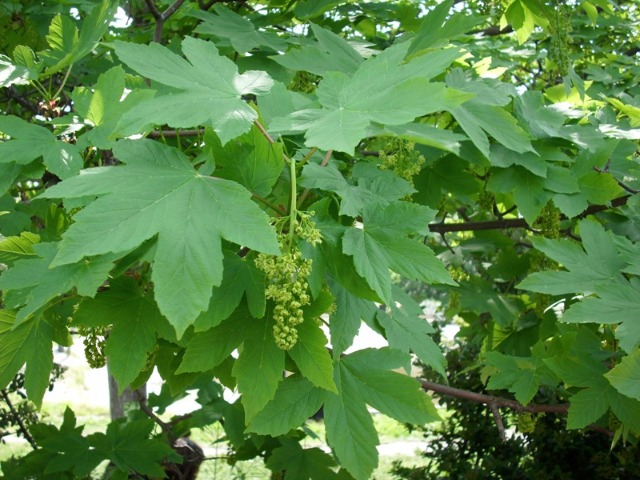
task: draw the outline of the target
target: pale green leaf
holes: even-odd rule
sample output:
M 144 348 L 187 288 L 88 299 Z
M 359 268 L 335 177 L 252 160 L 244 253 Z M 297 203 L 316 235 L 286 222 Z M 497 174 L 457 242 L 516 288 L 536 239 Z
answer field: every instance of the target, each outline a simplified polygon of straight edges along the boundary
M 166 124 L 172 127 L 181 128 L 201 125 L 213 127 L 223 144 L 248 131 L 258 115 L 240 96 L 247 94 L 263 94 L 268 92 L 273 82 L 266 73 L 254 71 L 238 74 L 237 67 L 229 58 L 221 56 L 213 43 L 187 36 L 182 43 L 182 48 L 187 60 L 155 42 L 149 46 L 119 41 L 114 42 L 116 54 L 122 61 L 142 75 L 176 90 L 142 102 L 125 114 L 121 122 L 122 135 L 127 135 L 139 132 L 151 123 Z
M 445 369 L 446 361 L 441 350 L 431 337 L 433 329 L 429 323 L 424 317 L 420 306 L 408 295 L 402 290 L 396 287 L 393 291 L 393 301 L 390 306 L 391 314 L 381 310 L 377 311 L 377 319 L 385 331 L 385 335 L 391 348 L 397 349 L 408 353 L 409 349 L 418 356 L 420 360 L 446 378 Z
M 221 238 L 256 250 L 274 254 L 279 253 L 276 237 L 267 217 L 250 199 L 250 193 L 237 183 L 199 175 L 180 151 L 148 140 L 120 141 L 114 150 L 117 157 L 128 165 L 88 170 L 84 174 L 52 187 L 42 196 L 49 198 L 80 198 L 96 194 L 100 197 L 74 216 L 75 221 L 65 233 L 53 266 L 74 263 L 86 256 L 109 252 L 126 252 L 154 236 L 158 237 L 152 276 L 155 287 L 155 297 L 161 312 L 168 318 L 180 336 L 208 306 L 213 286 L 221 284 L 223 271 Z
M 608 372 L 605 376 L 611 384 L 622 394 L 640 401 L 640 350 L 634 350 L 632 353 L 624 357 L 621 362 Z
M 383 136 L 394 135 L 409 141 L 458 154 L 460 149 L 460 142 L 467 139 L 465 136 L 451 131 L 435 127 L 425 123 L 410 123 L 402 125 L 391 125 L 383 127 L 376 125 L 372 125 L 367 132 L 367 136 Z
M 29 232 L 22 232 L 19 236 L 3 238 L 0 242 L 0 262 L 10 266 L 17 260 L 27 257 L 37 256 L 33 246 L 40 242 L 40 236 Z
M 376 313 L 376 309 L 372 302 L 362 299 L 354 295 L 338 284 L 331 284 L 331 291 L 335 298 L 336 310 L 331 314 L 329 325 L 334 356 L 340 355 L 351 345 L 361 326 L 362 320 L 372 321 Z
M 307 419 L 319 410 L 329 394 L 326 390 L 316 387 L 306 378 L 295 375 L 286 378 L 279 385 L 274 398 L 248 423 L 247 431 L 258 433 L 258 434 L 276 436 L 283 435 L 303 424 Z
M 102 37 L 106 33 L 118 7 L 118 3 L 107 0 L 103 0 L 95 6 L 89 15 L 83 22 L 79 33 L 74 21 L 67 17 L 57 15 L 51 23 L 47 40 L 52 49 L 44 53 L 48 65 L 44 74 L 52 74 L 70 65 L 90 53 L 96 46 Z

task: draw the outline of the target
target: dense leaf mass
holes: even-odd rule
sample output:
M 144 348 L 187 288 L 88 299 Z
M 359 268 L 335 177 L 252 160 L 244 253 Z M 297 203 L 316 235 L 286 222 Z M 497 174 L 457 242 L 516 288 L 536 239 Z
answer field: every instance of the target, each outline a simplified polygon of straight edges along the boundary
M 558 416 L 542 423 L 552 431 L 599 432 L 621 459 L 640 438 L 640 212 L 638 10 L 632 2 L 596 0 L 577 2 L 506 0 L 356 2 L 335 0 L 59 2 L 9 0 L 0 10 L 0 400 L 27 396 L 18 410 L 30 416 L 10 422 L 37 450 L 1 463 L 3 479 L 84 478 L 108 459 L 113 479 L 134 475 L 161 477 L 181 463 L 170 446 L 176 438 L 221 420 L 229 447 L 229 464 L 260 456 L 276 478 L 361 480 L 375 476 L 379 441 L 371 411 L 414 425 L 458 421 L 438 395 L 489 404 L 475 407 L 503 438 L 516 422 L 524 435 L 538 432 L 537 413 Z M 52 348 L 82 342 L 92 367 L 106 364 L 121 388 L 140 387 L 156 370 L 165 383 L 161 394 L 140 400 L 140 411 L 87 436 L 69 409 L 60 427 L 39 423 L 33 413 L 56 374 Z M 304 447 L 306 420 L 321 411 L 330 451 Z M 170 419 L 166 408 L 189 391 L 197 391 L 198 411 Z M 383 338 L 383 347 L 354 350 L 354 340 L 364 323 Z M 428 467 L 440 478 L 453 478 L 458 467 L 436 447 L 441 459 Z M 444 352 L 470 352 L 463 367 L 449 369 Z M 513 450 L 534 458 L 539 448 L 524 441 Z M 630 464 L 609 478 L 630 478 L 639 469 Z M 418 360 L 432 381 L 412 378 Z M 571 473 L 573 465 L 559 465 L 547 479 Z M 459 385 L 462 373 L 474 370 L 477 382 Z M 458 331 L 454 345 L 439 332 Z M 514 423 L 510 411 L 529 412 Z M 462 423 L 457 434 L 476 431 Z

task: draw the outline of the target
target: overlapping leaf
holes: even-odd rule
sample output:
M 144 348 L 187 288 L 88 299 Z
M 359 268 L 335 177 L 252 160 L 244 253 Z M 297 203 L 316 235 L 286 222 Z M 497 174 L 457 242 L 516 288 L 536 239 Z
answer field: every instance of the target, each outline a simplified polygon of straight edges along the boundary
M 71 264 L 87 256 L 110 252 L 124 252 L 155 236 L 158 240 L 152 276 L 155 286 L 155 297 L 161 311 L 170 321 L 180 335 L 207 308 L 213 285 L 220 285 L 223 271 L 221 238 L 261 251 L 277 254 L 279 250 L 275 236 L 266 216 L 250 199 L 250 193 L 240 185 L 225 180 L 201 176 L 192 167 L 185 156 L 176 150 L 151 141 L 120 141 L 113 152 L 128 165 L 121 167 L 98 168 L 52 187 L 43 196 L 50 198 L 77 198 L 95 195 L 100 197 L 75 216 L 75 222 L 65 233 L 53 266 Z
M 394 203 L 384 208 L 374 205 L 365 206 L 363 218 L 364 228 L 351 228 L 343 235 L 343 252 L 352 257 L 357 271 L 380 296 L 387 303 L 391 303 L 391 282 L 390 269 L 409 278 L 430 283 L 455 284 L 444 267 L 427 245 L 406 237 L 410 233 L 424 230 L 433 216 L 433 210 L 413 204 Z
M 416 117 L 443 110 L 452 110 L 475 95 L 447 88 L 444 84 L 429 81 L 441 72 L 460 55 L 457 49 L 435 50 L 403 64 L 409 46 L 406 42 L 387 49 L 376 56 L 363 62 L 352 76 L 338 70 L 326 73 L 316 92 L 321 108 L 311 108 L 295 112 L 285 118 L 275 120 L 271 125 L 273 129 L 305 132 L 306 145 L 350 153 L 366 134 L 373 122 L 385 125 L 402 125 L 413 121 Z
M 380 171 L 374 166 L 366 162 L 360 162 L 354 166 L 352 176 L 356 184 L 350 184 L 332 163 L 322 168 L 319 164 L 311 163 L 305 166 L 300 184 L 308 188 L 316 188 L 337 193 L 342 198 L 339 213 L 355 217 L 361 215 L 365 206 L 374 203 L 385 206 L 410 194 L 415 191 L 407 181 L 387 171 Z
M 429 397 L 422 392 L 418 383 L 413 378 L 388 370 L 406 365 L 409 356 L 397 350 L 385 349 L 378 350 L 366 349 L 347 356 L 337 361 L 335 369 L 335 380 L 340 395 L 330 395 L 325 404 L 325 421 L 328 443 L 334 450 L 342 465 L 358 480 L 369 478 L 377 463 L 377 454 L 376 447 L 379 441 L 370 415 L 367 411 L 366 404 L 399 421 L 422 424 L 439 419 L 439 417 Z
M 118 41 L 114 42 L 116 54 L 126 64 L 145 77 L 172 89 L 137 105 L 124 115 L 121 124 L 122 134 L 136 133 L 152 123 L 165 124 L 174 127 L 212 126 L 223 143 L 248 131 L 258 115 L 240 96 L 248 94 L 263 94 L 268 92 L 273 82 L 265 72 L 250 71 L 238 75 L 237 66 L 227 58 L 219 55 L 218 50 L 212 42 L 186 37 L 182 43 L 182 48 L 187 60 L 168 49 L 156 43 L 147 46 Z
M 62 265 L 52 268 L 52 262 L 57 252 L 57 244 L 52 243 L 34 244 L 33 249 L 37 256 L 19 260 L 8 270 L 0 276 L 0 289 L 7 291 L 4 298 L 6 306 L 19 309 L 16 318 L 18 324 L 35 313 L 54 298 L 75 288 L 79 295 L 91 297 L 95 295 L 98 288 L 106 279 L 116 257 L 112 255 L 108 255 L 87 259 L 83 262 Z
M 7 163 L 11 162 L 21 165 L 29 163 L 42 156 L 45 165 L 49 170 L 63 179 L 76 175 L 83 166 L 83 161 L 78 148 L 74 145 L 57 139 L 55 135 L 45 128 L 25 121 L 17 117 L 5 115 L 0 118 L 0 132 L 12 136 L 11 140 L 0 143 L 0 163 Z

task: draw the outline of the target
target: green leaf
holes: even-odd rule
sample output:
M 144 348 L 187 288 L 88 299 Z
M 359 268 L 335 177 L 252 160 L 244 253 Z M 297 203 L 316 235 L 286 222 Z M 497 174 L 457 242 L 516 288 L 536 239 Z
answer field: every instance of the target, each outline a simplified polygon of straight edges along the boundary
M 45 165 L 51 172 L 63 179 L 77 175 L 83 165 L 82 157 L 76 146 L 57 139 L 55 135 L 45 128 L 25 121 L 15 116 L 5 115 L 0 118 L 0 131 L 11 136 L 12 140 L 0 142 L 0 163 L 14 162 L 21 165 L 27 164 L 42 156 Z
M 205 142 L 207 147 L 211 149 L 216 167 L 215 173 L 218 177 L 236 181 L 252 192 L 263 197 L 268 196 L 281 174 L 284 164 L 282 143 L 271 144 L 255 125 L 249 132 L 227 143 L 223 147 L 217 136 L 209 132 L 205 133 Z
M 411 422 L 421 424 L 440 419 L 429 397 L 422 391 L 420 385 L 414 378 L 388 370 L 404 366 L 410 357 L 399 351 L 385 348 L 378 350 L 371 349 L 361 350 L 341 358 L 336 362 L 334 377 L 340 395 L 330 395 L 325 404 L 325 420 L 327 441 L 334 450 L 341 464 L 357 479 L 368 479 L 377 464 L 377 454 L 376 447 L 379 441 L 371 417 L 366 408 L 366 403 L 401 422 Z
M 275 61 L 287 68 L 294 70 L 305 71 L 318 75 L 323 76 L 330 72 L 340 72 L 352 75 L 363 61 L 361 54 L 352 47 L 346 40 L 332 32 L 311 23 L 311 28 L 318 43 L 305 46 L 299 49 L 290 49 L 286 54 L 270 57 Z
M 360 162 L 354 166 L 353 177 L 357 179 L 355 185 L 350 184 L 333 164 L 329 164 L 324 167 L 314 163 L 307 164 L 303 169 L 300 184 L 307 188 L 315 188 L 335 192 L 342 198 L 339 214 L 356 217 L 362 214 L 365 206 L 374 203 L 385 206 L 394 201 L 405 197 L 415 191 L 408 182 L 388 171 L 381 171 L 367 162 Z
M 155 347 L 158 333 L 167 330 L 167 322 L 160 313 L 155 303 L 145 295 L 133 279 L 123 278 L 111 282 L 109 290 L 98 294 L 94 299 L 82 300 L 74 317 L 74 322 L 78 324 L 112 326 L 106 344 L 105 351 L 109 358 L 110 373 L 115 377 L 121 392 L 133 382 L 145 367 L 149 355 Z
M 371 349 L 360 350 L 349 355 L 339 362 L 343 377 L 348 374 L 356 380 L 365 402 L 384 414 L 389 416 L 401 422 L 418 424 L 420 425 L 440 419 L 431 399 L 421 388 L 420 384 L 412 377 L 387 369 L 396 368 L 406 364 L 409 355 L 387 348 L 379 350 Z
M 95 48 L 102 36 L 106 33 L 118 7 L 118 3 L 107 0 L 103 0 L 100 4 L 95 6 L 88 17 L 83 22 L 79 33 L 74 21 L 65 16 L 57 15 L 52 22 L 46 39 L 52 49 L 44 53 L 48 66 L 45 71 L 46 76 L 52 74 L 72 64 L 88 54 Z
M 512 193 L 518 208 L 518 210 L 529 224 L 533 224 L 552 195 L 543 188 L 545 184 L 544 179 L 519 166 L 493 171 L 488 183 L 488 190 L 500 193 Z
M 383 136 L 394 135 L 409 141 L 458 154 L 460 149 L 460 141 L 468 139 L 463 135 L 459 134 L 424 123 L 409 123 L 402 125 L 392 125 L 383 127 L 378 125 L 372 125 L 366 134 L 369 136 Z
M 390 269 L 409 278 L 431 283 L 455 284 L 443 265 L 429 248 L 420 242 L 405 237 L 411 231 L 424 229 L 433 217 L 433 210 L 415 204 L 395 203 L 381 209 L 376 205 L 370 205 L 365 208 L 363 218 L 364 227 L 362 229 L 353 227 L 346 231 L 343 238 L 343 252 L 352 256 L 357 271 L 380 296 L 387 304 L 391 303 L 391 282 Z
M 0 262 L 10 266 L 17 260 L 27 257 L 33 257 L 37 255 L 33 246 L 40 242 L 40 236 L 29 232 L 22 232 L 19 236 L 3 238 L 0 242 Z
M 273 399 L 258 413 L 252 419 L 248 424 L 247 431 L 265 435 L 277 436 L 285 434 L 301 425 L 319 410 L 329 394 L 326 390 L 316 387 L 307 379 L 297 375 L 286 377 L 280 384 Z
M 390 347 L 408 353 L 409 349 L 418 356 L 422 362 L 429 366 L 446 378 L 445 368 L 446 361 L 441 350 L 431 337 L 433 329 L 424 316 L 421 308 L 414 300 L 401 289 L 394 287 L 393 292 L 393 301 L 390 306 L 391 314 L 381 310 L 377 312 L 377 319 L 383 328 Z
M 409 56 L 424 49 L 438 47 L 444 44 L 449 40 L 465 34 L 470 31 L 485 18 L 480 15 L 467 15 L 460 13 L 449 14 L 454 2 L 451 0 L 447 0 L 438 4 L 425 15 L 422 19 L 419 27 L 411 43 L 411 47 L 408 53 Z
M 281 51 L 286 49 L 287 44 L 285 40 L 277 36 L 276 32 L 266 32 L 261 29 L 257 29 L 249 19 L 236 13 L 220 4 L 213 5 L 214 13 L 196 9 L 190 10 L 189 15 L 197 18 L 203 21 L 195 30 L 196 33 L 213 35 L 219 38 L 227 38 L 233 47 L 238 53 L 243 54 L 261 46 L 267 47 L 275 51 Z
M 408 48 L 407 42 L 394 46 L 363 62 L 351 77 L 342 72 L 328 72 L 316 91 L 321 108 L 312 108 L 295 112 L 285 118 L 277 119 L 270 125 L 273 129 L 305 132 L 306 145 L 326 150 L 330 149 L 352 154 L 356 145 L 360 142 L 373 122 L 385 125 L 402 125 L 413 121 L 416 117 L 443 110 L 452 110 L 473 96 L 446 88 L 443 83 L 430 82 L 431 78 L 439 74 L 460 55 L 457 49 L 439 50 L 424 55 L 402 64 Z
M 121 65 L 110 69 L 101 75 L 93 89 L 81 86 L 75 87 L 71 95 L 77 112 L 84 118 L 86 123 L 94 127 L 78 139 L 79 144 L 89 143 L 101 149 L 112 149 L 116 141 L 110 137 L 116 132 L 117 125 L 124 113 L 143 100 L 153 97 L 153 91 L 147 90 L 136 90 L 128 93 L 121 102 L 125 89 L 125 73 Z
M 308 318 L 301 325 L 297 326 L 298 334 L 298 342 L 289 350 L 289 354 L 300 370 L 301 374 L 311 382 L 315 386 L 337 393 L 336 387 L 333 378 L 333 366 L 330 354 L 327 349 L 327 339 L 319 324 L 315 318 Z
M 232 372 L 236 379 L 245 412 L 245 420 L 247 425 L 258 412 L 262 410 L 268 402 L 274 398 L 279 383 L 283 378 L 284 362 L 285 358 L 284 351 L 276 346 L 273 336 L 273 322 L 268 316 L 259 320 L 254 320 L 252 325 L 248 332 L 239 356 L 233 367 Z
M 284 445 L 278 448 L 274 449 L 266 463 L 269 468 L 275 472 L 280 471 L 285 471 L 287 479 L 292 480 L 325 480 L 338 479 L 337 475 L 331 468 L 336 466 L 333 458 L 319 448 L 315 448 L 303 449 L 299 442 L 291 441 L 287 441 Z
M 43 438 L 39 435 L 37 439 L 38 446 L 49 452 L 55 452 L 53 457 L 46 466 L 45 473 L 72 472 L 79 477 L 84 477 L 90 474 L 105 458 L 99 453 L 92 449 L 87 439 L 81 435 L 85 425 L 76 427 L 76 416 L 68 406 L 64 411 L 63 422 L 59 430 L 51 425 L 47 425 L 47 435 Z
M 376 307 L 369 301 L 360 298 L 354 295 L 344 288 L 337 284 L 331 284 L 331 291 L 335 298 L 336 310 L 331 314 L 329 326 L 330 330 L 334 358 L 343 353 L 352 343 L 360 328 L 362 320 L 368 321 L 372 321 L 376 313 Z
M 41 318 L 18 323 L 14 313 L 8 310 L 0 310 L 0 343 L 2 347 L 0 351 L 0 389 L 5 389 L 26 362 L 25 377 L 25 387 L 30 400 L 37 406 L 41 407 L 44 394 L 49 384 L 49 377 L 53 364 L 52 342 L 53 334 L 51 326 Z
M 234 182 L 199 175 L 180 151 L 149 140 L 119 142 L 113 152 L 126 166 L 98 168 L 50 188 L 42 197 L 51 198 L 80 198 L 95 194 L 100 197 L 74 216 L 75 221 L 65 233 L 53 266 L 76 262 L 86 256 L 109 252 L 125 252 L 158 235 L 152 275 L 155 287 L 155 297 L 161 312 L 167 317 L 180 336 L 208 306 L 213 287 L 222 282 L 223 258 L 220 242 L 222 238 L 256 250 L 274 254 L 279 253 L 276 237 L 267 217 L 250 199 L 250 193 Z
M 640 350 L 636 350 L 624 357 L 620 363 L 607 373 L 605 375 L 609 382 L 622 394 L 640 401 Z
M 506 389 L 513 393 L 517 401 L 524 405 L 529 403 L 537 392 L 541 382 L 535 365 L 530 358 L 515 357 L 506 355 L 496 351 L 491 351 L 485 353 L 486 365 L 498 370 L 491 374 L 490 379 L 487 385 L 487 389 L 492 390 Z
M 619 324 L 615 331 L 615 335 L 619 342 L 621 348 L 630 353 L 634 351 L 640 344 L 640 326 L 637 320 L 637 313 L 640 308 L 640 281 L 634 279 L 633 283 L 625 282 L 616 282 L 609 285 L 605 284 L 596 286 L 598 298 L 588 297 L 574 304 L 564 312 L 561 318 L 562 322 L 577 323 Z
M 139 474 L 162 478 L 166 473 L 160 464 L 168 458 L 176 462 L 177 455 L 166 442 L 159 438 L 149 438 L 156 424 L 150 420 L 137 420 L 125 422 L 120 420 L 109 424 L 105 433 L 100 432 L 92 434 L 88 438 L 91 445 L 101 454 L 112 462 L 119 469 L 124 472 L 134 471 Z
M 195 321 L 194 325 L 197 331 L 202 331 L 216 326 L 231 315 L 241 303 L 243 297 L 245 296 L 250 314 L 256 318 L 260 318 L 264 315 L 266 306 L 265 293 L 264 274 L 256 268 L 252 260 L 240 257 L 235 253 L 225 252 L 223 263 L 223 278 L 220 286 L 213 287 L 208 309 L 201 314 Z
M 180 365 L 176 372 L 178 374 L 193 372 L 204 372 L 212 369 L 219 365 L 243 342 L 247 335 L 247 330 L 254 327 L 254 322 L 245 310 L 239 309 L 230 317 L 215 327 L 205 331 L 194 334 L 187 344 L 184 356 Z
M 516 287 L 528 290 L 552 294 L 560 294 L 580 292 L 589 293 L 600 284 L 605 285 L 613 282 L 617 284 L 624 281 L 620 271 L 626 266 L 626 262 L 615 247 L 614 236 L 611 232 L 606 232 L 601 225 L 593 221 L 583 220 L 580 224 L 580 231 L 584 250 L 577 244 L 568 240 L 552 240 L 541 238 L 534 238 L 533 243 L 535 248 L 564 266 L 569 271 L 537 272 L 529 276 Z
M 114 42 L 116 53 L 121 60 L 143 76 L 167 86 L 176 89 L 140 103 L 124 115 L 121 124 L 122 135 L 137 133 L 151 123 L 164 124 L 177 128 L 190 127 L 201 125 L 213 127 L 223 143 L 249 131 L 258 114 L 240 96 L 248 94 L 263 94 L 268 92 L 273 82 L 265 72 L 250 71 L 238 75 L 237 67 L 231 60 L 221 56 L 213 43 L 186 36 L 182 43 L 182 48 L 187 60 L 155 42 L 148 46 L 119 41 Z
M 42 243 L 32 246 L 38 257 L 20 260 L 16 261 L 14 265 L 0 276 L 0 289 L 6 291 L 4 299 L 6 305 L 10 308 L 20 308 L 16 318 L 18 323 L 23 321 L 43 307 L 54 298 L 75 288 L 79 295 L 93 297 L 98 289 L 107 278 L 109 272 L 113 266 L 114 256 L 110 255 L 88 259 L 78 263 L 59 266 L 53 268 L 52 262 L 57 252 L 57 243 Z
M 331 446 L 340 462 L 356 480 L 362 480 L 369 479 L 378 462 L 378 455 L 376 447 L 380 442 L 372 420 L 355 379 L 348 372 L 345 376 L 342 368 L 338 367 L 335 371 L 334 379 L 340 395 L 330 395 L 325 402 L 324 415 L 327 443 Z

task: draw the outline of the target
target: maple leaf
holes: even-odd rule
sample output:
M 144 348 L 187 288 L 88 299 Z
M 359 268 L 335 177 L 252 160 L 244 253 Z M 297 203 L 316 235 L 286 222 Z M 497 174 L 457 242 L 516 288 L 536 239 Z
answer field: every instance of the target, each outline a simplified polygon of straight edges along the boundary
M 149 140 L 127 141 L 118 142 L 113 153 L 127 165 L 86 170 L 83 174 L 56 185 L 43 194 L 44 198 L 78 198 L 92 196 L 99 197 L 73 217 L 75 221 L 65 233 L 52 266 L 74 263 L 87 256 L 110 252 L 125 252 L 158 235 L 152 277 L 155 287 L 155 297 L 161 312 L 167 317 L 179 335 L 207 308 L 213 286 L 221 284 L 223 267 L 222 238 L 253 249 L 273 254 L 280 254 L 276 236 L 266 216 L 250 199 L 250 192 L 235 182 L 199 175 L 185 156 L 177 150 Z
M 241 95 L 267 93 L 272 86 L 273 80 L 264 72 L 250 71 L 238 75 L 237 67 L 231 60 L 221 56 L 213 43 L 187 36 L 182 43 L 182 49 L 188 61 L 167 48 L 156 43 L 147 46 L 118 41 L 114 42 L 116 53 L 121 60 L 143 76 L 172 88 L 167 91 L 137 105 L 124 115 L 120 127 L 127 134 L 136 133 L 151 123 L 164 124 L 178 128 L 211 124 L 223 143 L 248 131 L 258 116 L 255 110 L 242 100 Z
M 355 147 L 366 134 L 372 123 L 387 125 L 402 125 L 412 121 L 417 117 L 442 110 L 454 109 L 474 95 L 447 88 L 444 84 L 429 80 L 439 74 L 460 55 L 457 49 L 437 50 L 416 58 L 408 62 L 404 62 L 409 43 L 403 43 L 392 47 L 362 63 L 352 76 L 336 71 L 327 72 L 316 91 L 321 108 L 308 108 L 294 112 L 286 117 L 275 119 L 269 126 L 275 130 L 304 131 L 307 145 L 327 150 L 331 149 L 352 154 Z

